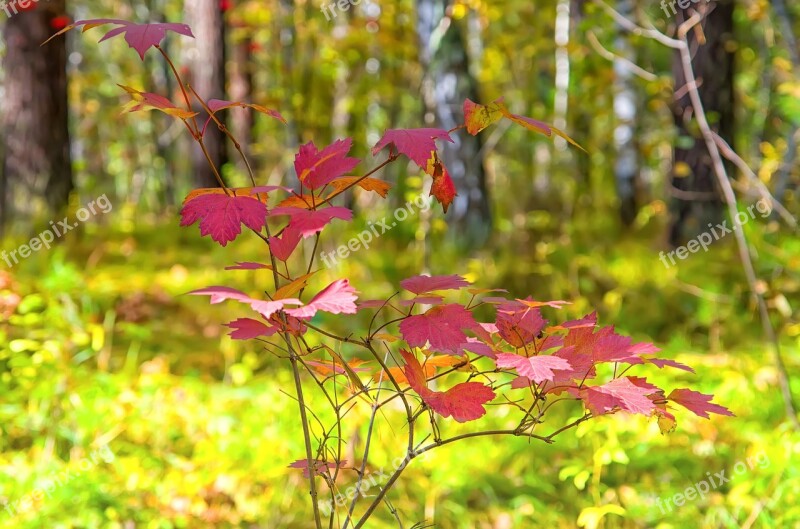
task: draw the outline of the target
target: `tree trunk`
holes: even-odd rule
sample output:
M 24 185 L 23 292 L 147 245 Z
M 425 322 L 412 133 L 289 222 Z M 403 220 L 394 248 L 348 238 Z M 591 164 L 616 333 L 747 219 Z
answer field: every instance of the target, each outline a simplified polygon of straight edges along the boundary
M 470 71 L 464 32 L 457 21 L 450 19 L 448 12 L 452 3 L 448 0 L 417 0 L 417 30 L 420 43 L 420 59 L 424 69 L 423 94 L 426 113 L 426 126 L 436 126 L 448 130 L 463 123 L 463 104 L 466 97 L 483 104 L 478 92 L 477 82 Z M 442 142 L 443 160 L 449 171 L 458 193 L 451 207 L 451 225 L 463 240 L 472 245 L 480 244 L 487 239 L 491 231 L 491 215 L 483 161 L 482 140 L 462 132 L 452 136 L 456 143 Z
M 674 189 L 672 205 L 673 223 L 669 241 L 674 245 L 678 245 L 708 229 L 708 224 L 720 222 L 724 217 L 724 203 L 720 194 L 710 156 L 702 139 L 694 124 L 694 117 L 679 56 L 676 50 L 673 66 L 677 98 L 674 103 L 675 120 L 679 136 L 674 152 L 672 183 Z M 689 33 L 689 43 L 693 52 L 693 65 L 699 85 L 700 98 L 712 128 L 733 147 L 734 125 L 734 93 L 733 86 L 734 64 L 733 27 L 734 0 L 718 0 L 702 24 L 702 33 L 698 27 Z M 689 18 L 688 8 L 685 12 L 678 9 L 676 20 L 678 24 Z M 700 5 L 703 9 L 705 4 L 694 4 L 690 9 Z M 700 42 L 697 36 L 704 37 L 705 42 Z
M 5 81 L 5 96 L 2 102 L 2 119 L 3 157 L 0 175 L 0 225 L 11 219 L 28 219 L 46 207 L 54 214 L 60 214 L 66 208 L 73 185 L 69 138 L 66 65 L 66 39 L 61 37 L 41 46 L 56 30 L 57 25 L 54 19 L 65 16 L 65 0 L 52 0 L 35 4 L 32 9 L 15 13 L 12 4 L 5 7 L 11 14 L 5 25 L 6 56 L 4 61 Z
M 640 168 L 639 151 L 636 139 L 636 128 L 639 99 L 633 74 L 620 60 L 614 62 L 615 79 L 614 86 L 614 112 L 616 120 L 614 132 L 614 142 L 617 152 L 614 166 L 620 218 L 627 227 L 632 224 L 638 212 L 637 189 L 640 185 Z M 635 63 L 635 52 L 627 36 L 620 32 L 616 40 L 616 54 Z M 618 12 L 630 20 L 634 18 L 634 0 L 618 0 Z
M 203 99 L 225 99 L 225 36 L 223 15 L 219 0 L 186 0 L 185 7 L 186 20 L 193 30 L 195 37 L 186 53 L 190 69 L 189 82 L 194 89 Z M 212 121 L 205 131 L 204 143 L 214 165 L 221 171 L 221 166 L 227 162 L 225 136 Z M 192 162 L 195 178 L 195 182 L 198 187 L 217 187 L 218 183 L 210 165 L 200 147 L 193 142 L 192 151 Z M 205 116 L 203 109 L 199 105 L 193 109 Z

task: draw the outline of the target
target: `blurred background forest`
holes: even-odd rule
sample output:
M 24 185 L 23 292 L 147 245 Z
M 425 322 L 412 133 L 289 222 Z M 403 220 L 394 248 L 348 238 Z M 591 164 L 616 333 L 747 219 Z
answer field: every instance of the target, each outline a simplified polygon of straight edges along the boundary
M 0 249 L 10 253 L 58 220 L 104 195 L 113 206 L 24 260 L 0 262 L 0 505 L 0 528 L 310 528 L 302 474 L 285 468 L 302 454 L 295 402 L 280 389 L 291 387 L 289 370 L 250 341 L 231 341 L 221 324 L 239 315 L 181 294 L 212 284 L 248 285 L 256 276 L 221 272 L 226 264 L 264 259 L 258 241 L 239 239 L 224 249 L 177 224 L 181 201 L 192 188 L 216 186 L 211 170 L 178 121 L 159 112 L 120 114 L 129 98 L 118 83 L 181 101 L 167 63 L 151 50 L 142 63 L 120 38 L 97 44 L 102 30 L 77 31 L 39 45 L 73 20 L 108 17 L 139 22 L 186 22 L 197 39 L 168 35 L 165 45 L 182 75 L 205 97 L 253 102 L 280 110 L 289 124 L 235 108 L 225 118 L 255 168 L 259 185 L 286 183 L 299 145 L 313 140 L 319 147 L 344 136 L 354 138 L 353 155 L 365 159 L 386 128 L 457 127 L 465 97 L 486 104 L 502 96 L 511 111 L 553 124 L 574 138 L 589 154 L 507 122 L 445 148 L 445 160 L 460 194 L 445 216 L 438 204 L 327 271 L 331 278 L 349 277 L 365 299 L 391 296 L 400 280 L 418 273 L 464 274 L 479 287 L 504 287 L 517 297 L 570 300 L 558 318 L 578 317 L 597 309 L 601 322 L 665 349 L 666 356 L 696 367 L 698 373 L 655 372 L 656 379 L 714 394 L 737 418 L 685 419 L 667 436 L 653 422 L 618 414 L 582 425 L 550 446 L 478 439 L 414 463 L 391 497 L 398 512 L 441 528 L 622 527 L 800 527 L 800 436 L 791 395 L 800 396 L 800 242 L 795 219 L 800 211 L 800 5 L 790 0 L 702 0 L 685 11 L 651 0 L 501 0 L 374 0 L 323 10 L 319 1 L 271 0 L 41 0 L 3 13 L 2 71 L 0 81 Z M 732 234 L 666 268 L 660 256 L 729 218 L 725 197 L 692 108 L 679 54 L 642 31 L 626 31 L 609 7 L 628 20 L 671 36 L 695 8 L 705 17 L 687 36 L 706 117 L 726 157 L 724 166 L 741 212 L 760 201 L 770 202 L 771 215 L 756 215 L 742 229 L 753 268 L 751 275 Z M 386 201 L 364 192 L 350 202 L 358 220 L 338 239 L 324 237 L 319 249 L 327 252 L 430 186 L 416 166 L 402 162 L 381 174 L 395 185 Z M 665 513 L 655 502 L 762 452 L 769 460 L 701 498 Z M 249 185 L 238 154 L 213 126 L 205 140 L 229 185 Z M 75 478 L 24 509 L 9 509 L 49 477 L 72 469 Z M 114 455 L 83 468 L 80 464 L 101 445 Z M 367 527 L 398 527 L 388 510 Z M 391 434 L 375 448 L 390 462 Z

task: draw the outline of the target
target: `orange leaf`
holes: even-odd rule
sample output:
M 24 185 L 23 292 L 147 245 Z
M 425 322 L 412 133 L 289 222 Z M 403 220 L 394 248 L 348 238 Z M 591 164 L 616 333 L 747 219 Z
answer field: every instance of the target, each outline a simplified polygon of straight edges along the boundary
M 126 91 L 131 96 L 132 100 L 124 106 L 123 112 L 132 112 L 142 110 L 158 110 L 172 116 L 182 119 L 188 119 L 198 114 L 176 106 L 166 98 L 157 94 L 144 92 L 122 85 L 118 85 Z
M 334 188 L 336 192 L 340 192 L 351 186 L 358 180 L 358 186 L 367 191 L 373 191 L 385 199 L 392 186 L 387 182 L 378 179 L 367 177 L 367 178 L 351 176 L 353 177 L 345 177 L 337 178 L 328 184 Z
M 503 117 L 503 113 L 498 102 L 487 105 L 481 105 L 474 102 L 466 98 L 463 109 L 465 117 L 465 123 L 467 130 L 470 134 L 475 135 L 487 127 L 496 122 Z

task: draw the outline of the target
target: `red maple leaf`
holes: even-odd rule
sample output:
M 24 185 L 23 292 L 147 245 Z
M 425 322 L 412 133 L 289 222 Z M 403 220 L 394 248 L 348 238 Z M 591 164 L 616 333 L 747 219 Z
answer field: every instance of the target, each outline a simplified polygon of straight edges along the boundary
M 261 336 L 272 336 L 280 330 L 277 326 L 268 326 L 261 322 L 250 318 L 240 318 L 225 325 L 234 330 L 229 334 L 232 339 L 241 340 L 252 339 Z
M 678 362 L 674 360 L 666 359 L 650 358 L 652 359 L 644 359 L 645 362 L 655 365 L 661 369 L 667 366 L 683 370 L 688 372 L 695 373 L 695 371 L 692 367 Z
M 202 236 L 210 235 L 212 239 L 224 247 L 241 233 L 241 223 L 255 231 L 260 232 L 266 224 L 267 208 L 265 204 L 254 198 L 246 196 L 231 196 L 219 194 L 206 194 L 197 196 L 186 202 L 181 211 L 181 226 L 190 226 L 199 220 L 200 231 Z
M 323 186 L 351 171 L 361 162 L 358 158 L 346 157 L 352 145 L 352 139 L 348 138 L 344 140 L 339 140 L 321 150 L 317 149 L 313 141 L 301 146 L 295 158 L 295 169 L 299 180 L 310 189 L 315 189 Z
M 611 381 L 601 386 L 590 387 L 580 392 L 580 397 L 594 416 L 615 412 L 618 409 L 628 412 L 637 414 L 650 415 L 657 406 L 646 396 L 653 391 L 633 384 L 626 376 Z
M 519 355 L 507 353 L 502 353 L 497 355 L 497 366 L 505 368 L 514 368 L 520 376 L 523 376 L 538 383 L 548 380 L 552 380 L 555 376 L 554 370 L 571 370 L 570 362 L 564 359 L 556 356 L 549 355 L 526 357 Z
M 483 405 L 495 398 L 495 393 L 491 388 L 481 383 L 475 382 L 460 383 L 444 392 L 433 391 L 428 388 L 426 378 L 421 365 L 414 355 L 404 349 L 400 351 L 405 361 L 404 372 L 409 385 L 433 411 L 446 418 L 452 416 L 454 420 L 461 423 L 477 419 L 485 415 L 486 411 Z
M 671 392 L 667 399 L 678 404 L 691 411 L 697 415 L 704 418 L 709 418 L 709 413 L 713 413 L 728 416 L 735 416 L 730 410 L 720 405 L 711 403 L 712 395 L 705 394 L 687 389 L 676 389 Z
M 440 290 L 456 290 L 471 284 L 460 275 L 440 275 L 436 276 L 418 275 L 402 280 L 400 283 L 401 287 L 408 291 L 418 295 L 424 294 Z
M 499 305 L 496 317 L 496 325 L 500 335 L 504 340 L 515 347 L 520 348 L 525 346 L 533 342 L 546 325 L 547 321 L 542 318 L 540 310 L 523 307 L 521 310 L 516 302 L 512 302 Z
M 457 194 L 455 186 L 446 168 L 439 158 L 438 154 L 434 152 L 427 166 L 426 171 L 433 179 L 430 191 L 430 196 L 434 196 L 442 205 L 445 214 Z
M 269 239 L 270 249 L 273 255 L 280 260 L 286 262 L 294 251 L 302 238 L 302 234 L 298 230 L 290 228 L 286 228 L 281 237 L 270 237 Z
M 292 207 L 276 207 L 269 211 L 269 216 L 289 215 L 290 219 L 287 229 L 293 230 L 301 234 L 304 238 L 308 238 L 321 231 L 335 218 L 341 219 L 347 221 L 352 220 L 353 214 L 350 209 L 342 207 L 329 207 L 319 210 L 310 210 L 302 208 Z
M 314 316 L 319 310 L 333 314 L 345 313 L 343 314 L 353 314 L 357 312 L 357 307 L 354 302 L 357 298 L 356 291 L 349 283 L 348 279 L 340 279 L 332 283 L 327 287 L 316 295 L 307 305 L 294 309 L 287 309 L 286 313 L 299 319 L 308 319 Z
M 429 341 L 431 350 L 457 355 L 461 355 L 464 344 L 468 341 L 463 329 L 474 329 L 478 327 L 470 312 L 460 305 L 456 304 L 449 304 L 433 307 L 423 314 L 409 317 L 402 321 L 399 327 L 405 341 L 412 347 L 422 347 Z
M 142 60 L 146 51 L 151 47 L 157 46 L 164 39 L 167 31 L 172 31 L 182 35 L 194 38 L 190 28 L 187 24 L 173 23 L 154 23 L 138 24 L 118 19 L 90 19 L 88 20 L 81 20 L 67 26 L 48 39 L 49 40 L 76 27 L 86 26 L 90 28 L 101 25 L 110 24 L 121 26 L 110 30 L 101 38 L 99 42 L 107 40 L 121 34 L 125 34 L 125 39 L 129 46 L 136 50 Z
M 415 129 L 390 129 L 386 131 L 380 141 L 373 147 L 372 152 L 374 156 L 388 145 L 393 144 L 399 153 L 407 156 L 418 165 L 421 169 L 426 170 L 433 153 L 437 150 L 435 139 L 443 139 L 454 144 L 454 141 L 446 130 L 434 128 L 419 128 Z

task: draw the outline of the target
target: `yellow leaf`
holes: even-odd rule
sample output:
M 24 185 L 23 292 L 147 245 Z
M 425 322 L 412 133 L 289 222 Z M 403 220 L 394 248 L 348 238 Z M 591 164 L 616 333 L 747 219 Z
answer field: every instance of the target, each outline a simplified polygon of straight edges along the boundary
M 308 279 L 316 273 L 316 271 L 299 277 L 290 283 L 282 287 L 276 291 L 273 297 L 274 300 L 285 299 L 293 297 L 307 286 Z

